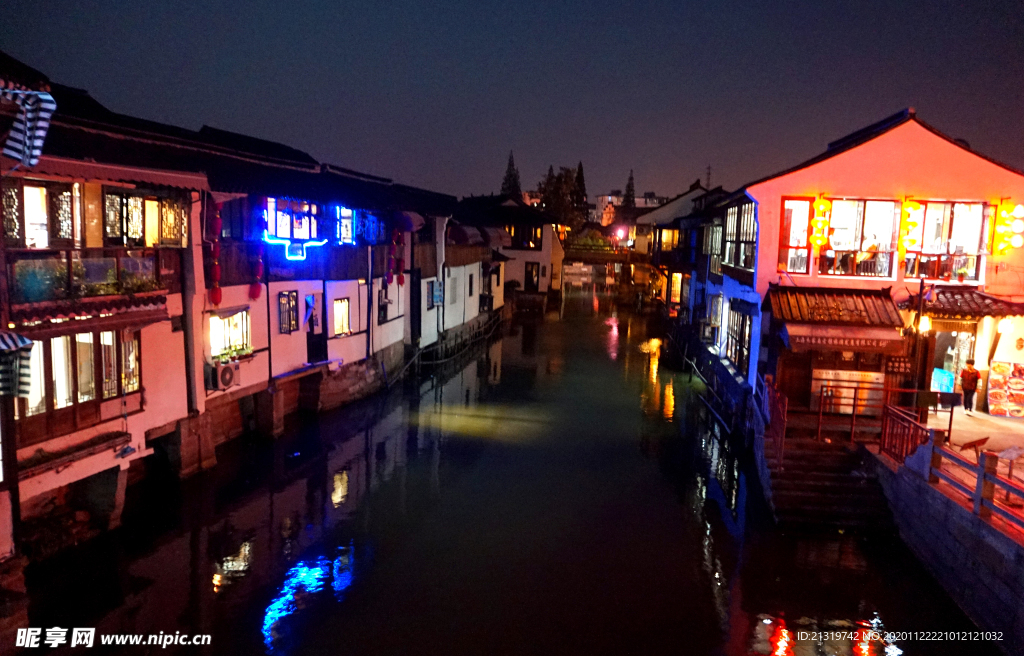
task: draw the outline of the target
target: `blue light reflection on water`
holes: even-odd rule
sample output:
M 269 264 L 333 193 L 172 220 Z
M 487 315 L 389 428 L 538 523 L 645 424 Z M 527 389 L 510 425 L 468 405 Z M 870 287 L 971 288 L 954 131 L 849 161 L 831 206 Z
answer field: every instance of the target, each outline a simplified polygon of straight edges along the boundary
M 310 605 L 314 601 L 307 598 L 322 591 L 329 579 L 336 601 L 342 601 L 345 590 L 350 587 L 354 580 L 353 566 L 354 562 L 352 544 L 347 547 L 339 547 L 334 561 L 322 556 L 298 562 L 287 573 L 279 593 L 265 610 L 262 629 L 264 644 L 268 653 L 274 653 L 280 639 L 288 633 L 288 621 L 297 611 Z

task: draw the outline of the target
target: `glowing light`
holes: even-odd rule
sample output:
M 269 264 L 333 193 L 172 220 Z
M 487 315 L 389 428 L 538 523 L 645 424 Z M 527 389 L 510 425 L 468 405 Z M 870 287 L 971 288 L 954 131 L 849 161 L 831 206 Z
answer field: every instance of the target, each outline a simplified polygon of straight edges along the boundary
M 296 242 L 289 239 L 285 239 L 273 236 L 265 229 L 263 238 L 266 243 L 273 244 L 280 244 L 285 246 L 285 256 L 287 260 L 294 261 L 298 261 L 305 260 L 307 256 L 307 248 L 322 246 L 327 244 L 328 240 L 308 241 L 300 241 Z
M 1024 219 L 1018 218 L 1013 221 L 1010 227 L 1013 233 L 1020 233 L 1024 232 Z
M 1020 219 L 1020 218 L 1024 218 L 1024 204 L 1019 204 L 1014 207 L 1014 209 L 1010 212 L 1010 216 Z
M 931 322 L 930 317 L 925 315 L 920 317 L 918 325 L 919 332 L 924 333 L 928 333 L 931 329 Z
M 812 244 L 819 247 L 825 244 L 828 240 L 830 218 L 830 214 L 832 203 L 827 199 L 821 198 L 815 202 L 814 206 L 815 210 L 815 216 L 810 222 L 812 230 L 808 240 Z
M 1005 334 L 1011 332 L 1013 328 L 1013 319 L 1010 317 L 1005 317 L 999 321 L 997 329 L 999 334 Z
M 1014 235 L 1010 238 L 1010 245 L 1015 248 L 1021 248 L 1024 244 L 1024 236 L 1018 234 Z
M 624 239 L 626 235 L 626 231 L 624 229 L 620 228 L 617 232 L 617 236 L 620 240 Z
M 223 585 L 223 578 L 221 574 L 215 573 L 212 580 L 214 593 L 218 593 Z
M 333 506 L 336 508 L 345 503 L 348 495 L 349 477 L 348 470 L 343 470 L 334 474 L 333 481 L 333 488 L 331 498 Z
M 920 245 L 921 241 L 921 235 L 915 234 L 921 230 L 923 219 L 923 209 L 921 204 L 915 201 L 907 201 L 902 204 L 903 220 L 903 246 L 907 249 L 912 249 Z

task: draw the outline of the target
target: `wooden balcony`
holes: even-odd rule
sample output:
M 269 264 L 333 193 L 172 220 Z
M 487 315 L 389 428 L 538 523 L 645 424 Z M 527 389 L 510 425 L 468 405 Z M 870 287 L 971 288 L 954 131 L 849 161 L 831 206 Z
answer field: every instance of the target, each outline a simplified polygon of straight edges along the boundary
M 115 248 L 53 250 L 29 249 L 7 250 L 6 263 L 10 297 L 13 306 L 31 304 L 59 302 L 76 303 L 91 297 L 127 296 L 157 291 L 178 292 L 181 287 L 181 251 L 175 248 L 152 248 L 138 249 Z

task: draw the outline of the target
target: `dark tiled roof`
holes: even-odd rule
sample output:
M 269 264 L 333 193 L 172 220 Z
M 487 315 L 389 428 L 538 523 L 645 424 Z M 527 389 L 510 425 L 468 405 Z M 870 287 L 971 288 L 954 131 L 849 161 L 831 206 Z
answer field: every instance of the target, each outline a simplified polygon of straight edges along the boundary
M 836 288 L 783 287 L 771 284 L 768 293 L 768 300 L 773 318 L 788 322 L 853 325 L 867 325 L 903 327 L 904 322 L 892 298 L 888 288 L 881 290 L 859 290 Z
M 519 198 L 507 195 L 492 195 L 488 196 L 473 196 L 462 199 L 455 209 L 453 218 L 464 225 L 479 226 L 529 225 L 536 226 L 557 223 L 557 219 L 541 210 L 529 206 Z
M 938 286 L 931 293 L 925 292 L 924 314 L 937 318 L 962 320 L 969 319 L 979 319 L 986 316 L 995 317 L 1024 315 L 1024 303 L 1008 301 L 979 291 L 975 287 Z M 911 295 L 902 306 L 913 310 L 918 307 L 918 295 Z

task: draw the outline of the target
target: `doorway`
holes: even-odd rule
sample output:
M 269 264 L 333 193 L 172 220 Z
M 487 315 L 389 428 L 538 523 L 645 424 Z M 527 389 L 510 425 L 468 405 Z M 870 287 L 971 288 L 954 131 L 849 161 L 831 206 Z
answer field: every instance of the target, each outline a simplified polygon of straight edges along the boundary
M 315 293 L 305 295 L 305 319 L 307 335 L 307 362 L 312 363 L 322 362 L 328 360 L 327 336 L 322 320 L 325 315 L 323 304 L 323 293 Z
M 539 291 L 540 271 L 540 264 L 536 262 L 525 262 L 525 272 L 524 291 L 530 293 L 536 293 Z

